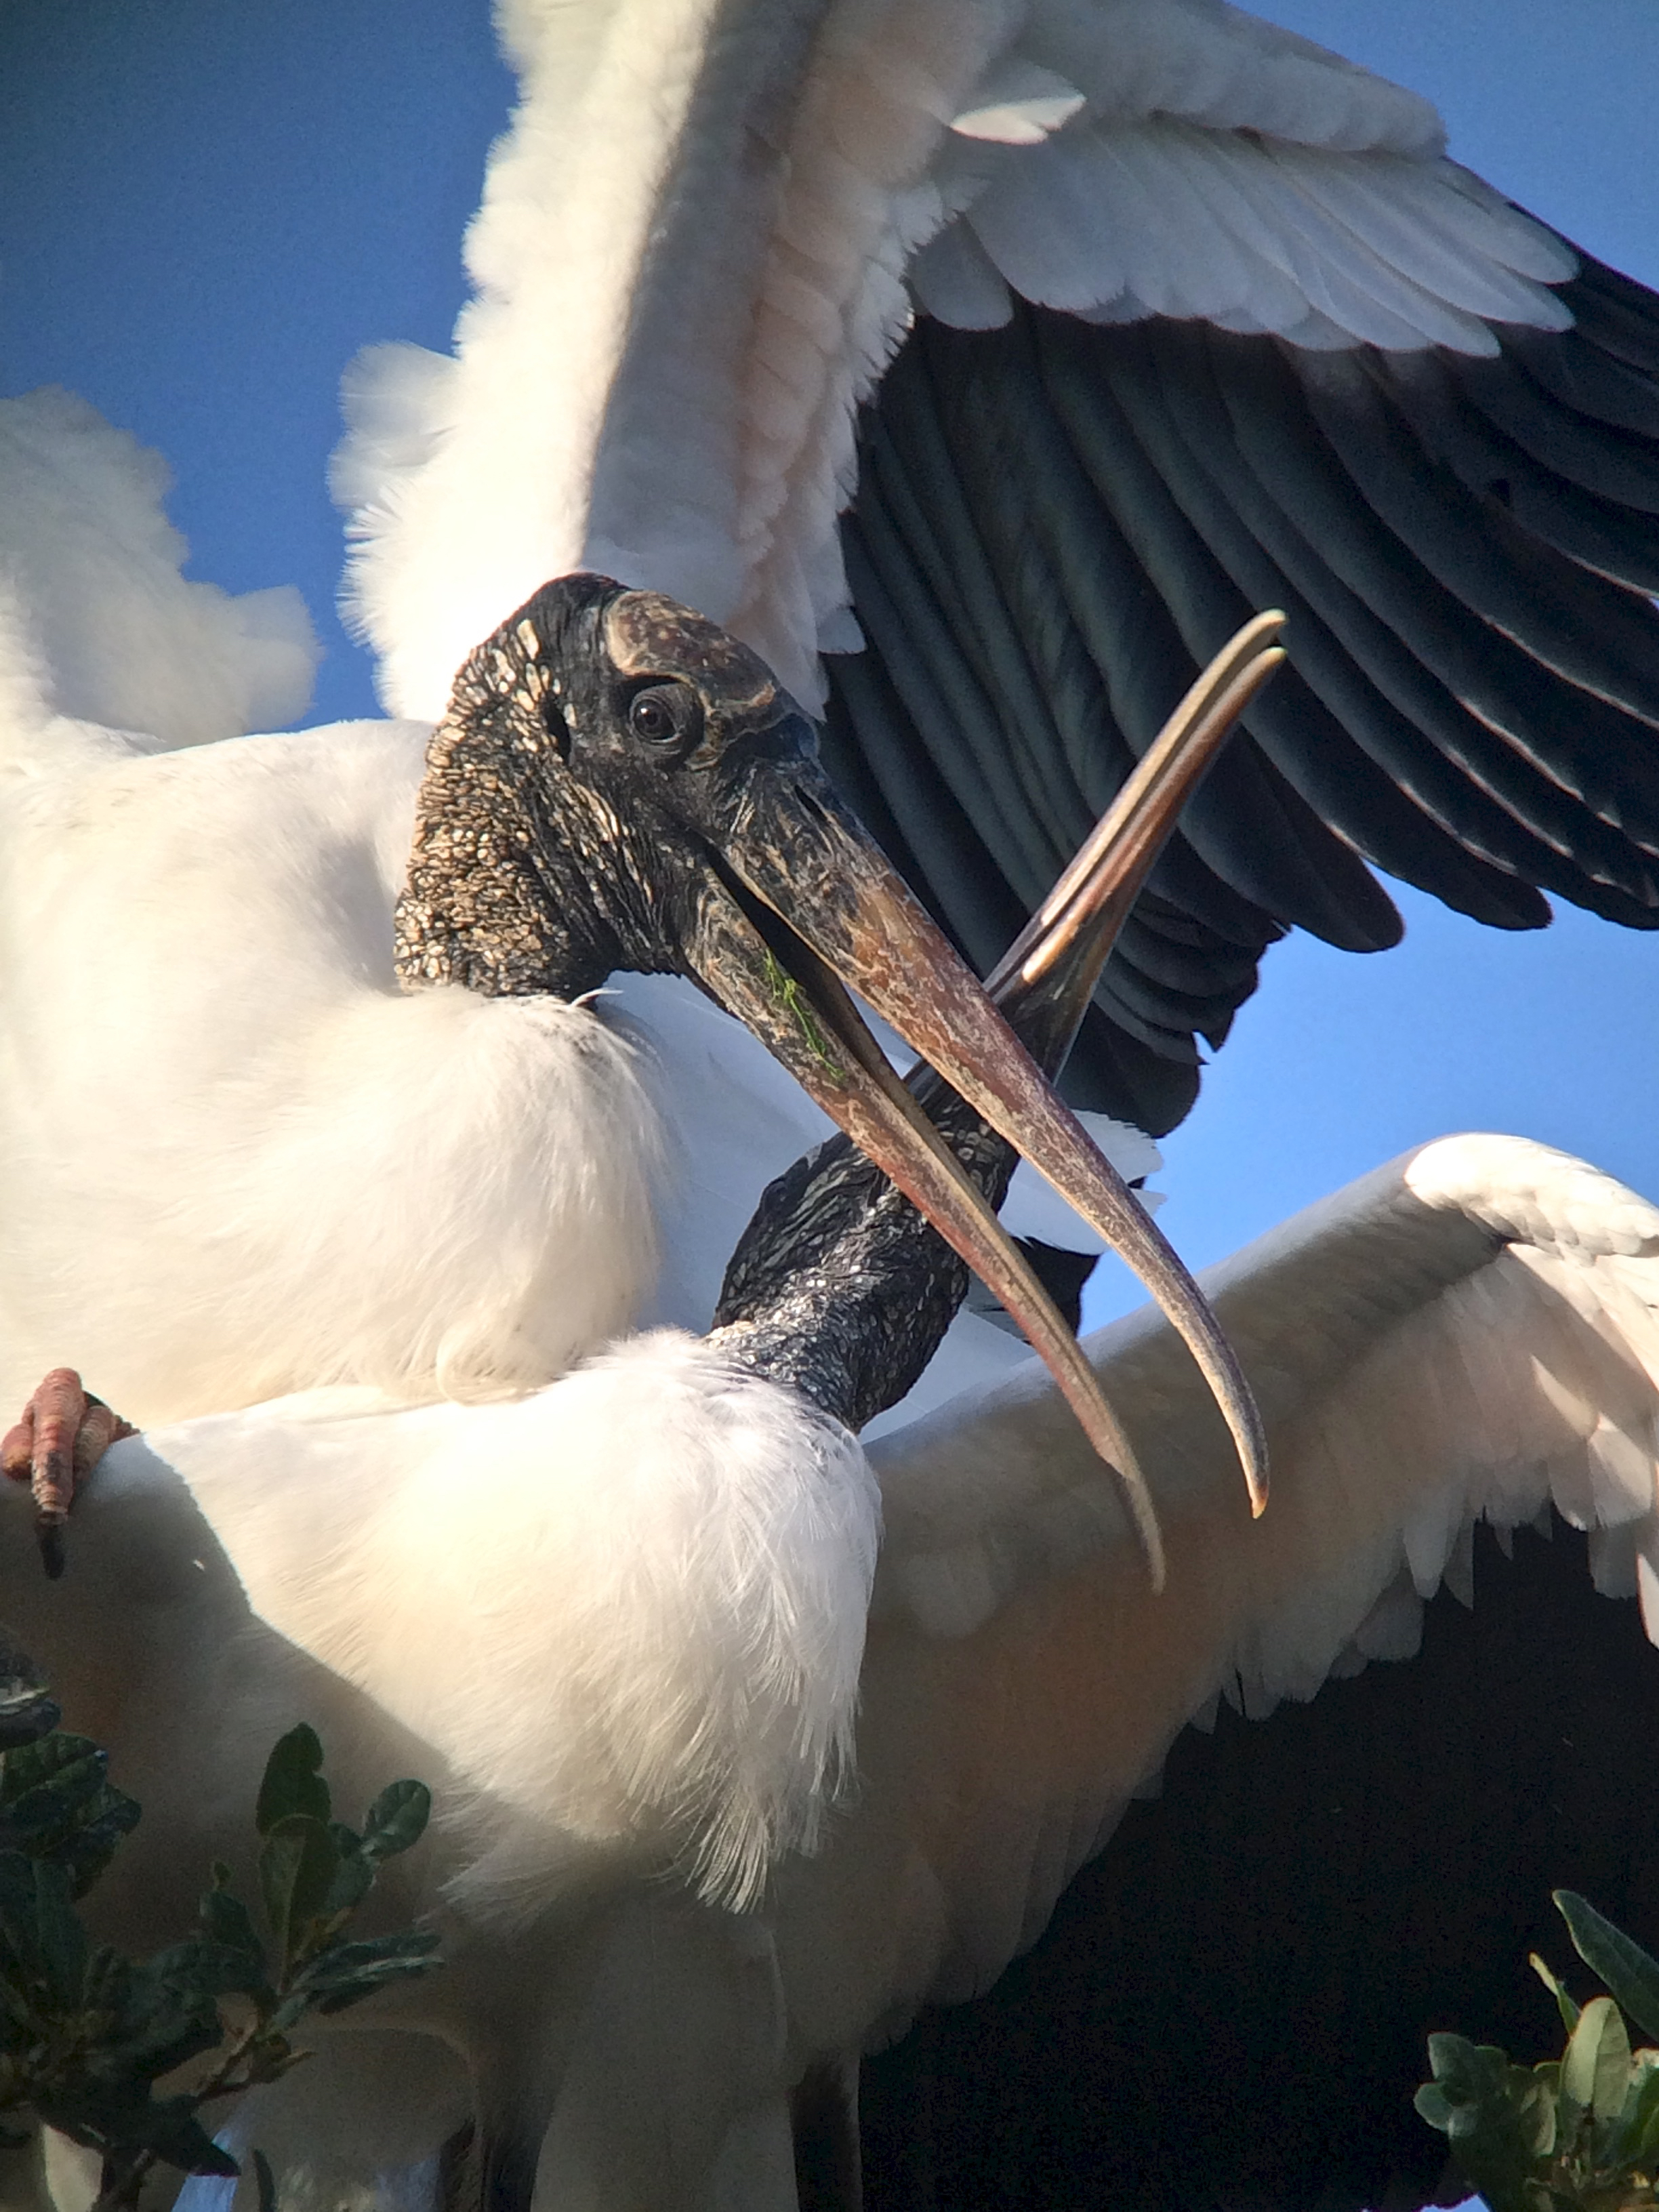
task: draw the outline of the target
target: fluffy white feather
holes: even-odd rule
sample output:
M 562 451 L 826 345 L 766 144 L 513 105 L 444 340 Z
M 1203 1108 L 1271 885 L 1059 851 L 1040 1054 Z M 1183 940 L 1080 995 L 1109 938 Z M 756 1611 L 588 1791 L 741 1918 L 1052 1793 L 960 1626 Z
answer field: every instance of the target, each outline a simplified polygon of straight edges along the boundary
M 852 1721 L 879 1514 L 873 1480 L 853 1438 L 790 1393 L 726 1368 L 708 1344 L 672 1332 L 635 1338 L 542 1391 L 500 1403 L 394 1410 L 370 1394 L 319 1394 L 151 1433 L 149 1450 L 179 1473 L 238 1568 L 255 1613 L 441 1752 L 462 1791 L 468 1863 L 453 1889 L 475 1910 L 531 1913 L 547 1901 L 549 1819 L 568 1842 L 636 1844 L 644 1859 L 683 1856 L 710 1898 L 752 1904 L 781 1851 L 811 1849 L 850 1760 Z
M 846 606 L 832 525 L 851 485 L 853 410 L 906 324 L 905 264 L 947 211 L 926 169 L 949 123 L 1018 21 L 1018 0 L 804 0 L 748 13 L 713 40 L 709 0 L 660 5 L 587 9 L 580 67 L 569 61 L 570 10 L 523 9 L 511 21 L 524 94 L 512 131 L 496 149 L 468 253 L 478 297 L 457 329 L 457 369 L 416 399 L 406 357 L 368 363 L 354 388 L 355 439 L 338 483 L 357 508 L 353 591 L 397 711 L 432 714 L 459 652 L 545 575 L 585 563 L 673 592 L 746 636 L 810 705 L 822 695 L 814 660 L 818 626 Z
M 627 1320 L 653 1277 L 657 1123 L 633 1048 L 592 1011 L 550 1000 L 485 1000 L 459 990 L 401 994 L 392 980 L 391 923 L 427 732 L 420 726 L 364 724 L 102 763 L 20 786 L 0 811 L 0 940 L 9 985 L 0 1008 L 0 1187 L 14 1261 L 0 1289 L 3 1391 L 15 1399 L 51 1364 L 76 1363 L 140 1420 L 170 1418 L 337 1379 L 466 1395 L 545 1381 Z
M 391 1871 L 395 1911 L 437 1915 L 446 1971 L 344 2022 L 344 2055 L 243 2115 L 245 2140 L 298 2152 L 284 2212 L 349 2203 L 416 2212 L 433 2179 L 426 2162 L 471 2103 L 452 2056 L 471 2063 L 486 2098 L 544 2094 L 553 2118 L 543 2165 L 561 2176 L 561 2203 L 698 2206 L 711 2164 L 750 2175 L 755 2101 L 778 2106 L 765 2141 L 783 2144 L 781 1984 L 758 1905 L 781 1857 L 812 1850 L 842 1801 L 879 1520 L 878 1491 L 857 1443 L 789 1392 L 725 1367 L 715 1347 L 670 1332 L 633 1341 L 538 1393 L 485 1406 L 398 1408 L 366 1390 L 322 1392 L 180 1425 L 115 1448 L 76 1516 L 74 1579 L 48 1591 L 32 1558 L 21 1493 L 0 1500 L 12 1538 L 0 1551 L 0 1605 L 81 1724 L 95 1728 L 146 1804 L 144 1828 L 100 1892 L 100 1926 L 120 1942 L 149 1943 L 158 1911 L 188 1919 L 190 1886 L 212 1856 L 246 1869 L 251 1796 L 268 1743 L 301 1714 L 321 1730 L 339 1803 L 349 1812 L 395 1772 L 419 1772 L 438 1793 L 433 1838 Z M 441 2037 L 451 2056 L 405 2044 L 386 2028 Z
M 334 478 L 358 541 L 350 589 L 395 712 L 434 716 L 459 655 L 547 574 L 584 564 L 672 592 L 744 636 L 810 708 L 823 697 L 817 649 L 853 646 L 836 523 L 854 486 L 854 415 L 908 326 L 912 294 L 944 320 L 978 328 L 1007 319 L 1010 293 L 1102 319 L 1193 316 L 1311 346 L 1494 350 L 1490 319 L 1562 329 L 1571 319 L 1551 291 L 1576 265 L 1562 243 L 1443 158 L 1440 121 L 1426 101 L 1218 0 L 787 0 L 720 15 L 709 0 L 597 0 L 580 8 L 523 4 L 506 21 L 524 93 L 512 130 L 496 148 L 467 256 L 477 296 L 458 325 L 454 360 L 378 348 L 347 379 L 350 433 Z

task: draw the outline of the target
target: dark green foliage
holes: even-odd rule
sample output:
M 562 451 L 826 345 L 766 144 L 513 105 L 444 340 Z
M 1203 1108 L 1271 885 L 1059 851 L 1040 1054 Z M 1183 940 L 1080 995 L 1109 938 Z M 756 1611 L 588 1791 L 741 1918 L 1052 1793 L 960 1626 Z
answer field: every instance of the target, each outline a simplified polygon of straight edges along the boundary
M 1659 1965 L 1577 1894 L 1562 1889 L 1553 1893 L 1581 1958 L 1595 1972 L 1622 2008 L 1647 2035 L 1659 2037 Z
M 1621 2006 L 1650 2034 L 1659 2020 L 1659 1964 L 1576 1893 L 1558 1890 L 1553 1895 L 1579 1954 L 1613 1993 L 1593 1997 L 1580 2008 L 1550 1968 L 1534 1954 L 1531 1962 L 1554 1999 L 1568 2039 L 1560 2058 L 1527 2068 L 1511 2063 L 1504 2051 L 1446 2033 L 1428 2039 L 1432 2080 L 1418 2089 L 1415 2105 L 1423 2119 L 1448 2136 L 1453 2164 L 1461 2178 L 1497 2212 L 1653 2212 L 1659 2202 L 1659 2049 L 1632 2049 Z
M 139 1807 L 106 1781 L 106 1755 L 88 1739 L 58 1730 L 55 1725 L 56 1709 L 48 1705 L 50 1732 L 8 1749 L 0 1757 L 0 1854 L 50 1861 L 69 1874 L 74 1897 L 80 1898 L 106 1866 L 120 1840 L 138 1822 Z
M 334 1819 L 317 1735 L 302 1723 L 278 1741 L 267 1765 L 256 1808 L 263 1933 L 222 1864 L 215 1864 L 194 1931 L 143 1960 L 90 1943 L 75 1907 L 139 1817 L 139 1807 L 106 1782 L 105 1753 L 88 1740 L 57 1729 L 58 1711 L 18 1656 L 0 1649 L 0 2143 L 27 2140 L 4 2121 L 31 2117 L 102 2153 L 112 2178 L 100 2201 L 100 2212 L 137 2206 L 146 2175 L 158 2160 L 187 2172 L 232 2175 L 238 2170 L 198 2117 L 209 2102 L 276 2079 L 306 2056 L 289 2039 L 307 2014 L 338 2013 L 388 1984 L 431 1969 L 436 1937 L 416 1929 L 356 1942 L 343 1939 L 381 1863 L 418 1842 L 430 1812 L 429 1793 L 419 1782 L 394 1782 L 374 1802 L 360 1833 Z M 158 2095 L 155 2084 L 184 2064 L 217 2050 L 222 2056 L 188 2090 Z M 274 2212 L 275 2185 L 267 2162 L 253 2154 L 260 2212 Z

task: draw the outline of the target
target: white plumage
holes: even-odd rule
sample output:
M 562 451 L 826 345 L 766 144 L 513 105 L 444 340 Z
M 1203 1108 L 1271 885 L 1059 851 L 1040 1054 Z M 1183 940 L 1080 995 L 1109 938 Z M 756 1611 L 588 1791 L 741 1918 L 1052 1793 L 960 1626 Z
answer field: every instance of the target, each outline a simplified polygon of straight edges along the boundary
M 526 89 L 512 132 L 496 146 L 467 256 L 478 300 L 463 313 L 452 363 L 403 346 L 363 357 L 346 390 L 353 431 L 335 478 L 361 540 L 351 586 L 394 712 L 435 716 L 460 655 L 544 575 L 583 564 L 670 591 L 748 639 L 809 706 L 823 698 L 816 649 L 854 641 L 835 523 L 854 478 L 853 411 L 883 370 L 911 314 L 904 271 L 940 319 L 976 328 L 1007 319 L 1006 281 L 1030 299 L 1116 319 L 1194 313 L 1308 344 L 1496 349 L 1481 315 L 1559 330 L 1565 313 L 1545 287 L 1573 273 L 1570 252 L 1443 155 L 1440 122 L 1427 102 L 1216 0 L 1032 1 L 893 0 L 751 9 L 733 29 L 707 1 L 615 0 L 580 11 L 514 7 L 505 27 Z M 951 131 L 1022 59 L 1082 93 L 1057 130 L 1015 143 Z
M 459 990 L 400 997 L 391 975 L 390 910 L 403 871 L 426 730 L 379 723 L 104 762 L 15 793 L 4 819 L 7 968 L 33 981 L 5 1004 L 5 1216 L 15 1249 L 63 1260 L 13 1273 L 6 1291 L 6 1382 L 12 1395 L 56 1356 L 80 1362 L 146 1420 L 245 1402 L 327 1379 L 472 1393 L 547 1379 L 627 1321 L 652 1276 L 654 1118 L 637 1052 L 592 1011 L 547 1000 L 486 1002 Z M 119 1070 L 144 1070 L 137 1106 Z
M 1170 1547 L 1170 1587 L 1155 1599 L 1121 1507 L 1040 1371 L 966 1399 L 872 1449 L 884 1533 L 860 1695 L 856 1790 L 826 1809 L 825 1784 L 842 1757 L 877 1508 L 863 1456 L 770 1385 L 729 1381 L 696 1346 L 645 1344 L 555 1389 L 497 1407 L 380 1410 L 368 1396 L 328 1393 L 184 1425 L 116 1448 L 76 1522 L 74 1580 L 49 1589 L 21 1540 L 5 1548 L 3 1613 L 150 1801 L 114 1906 L 127 1912 L 161 1858 L 232 1853 L 265 1739 L 301 1702 L 327 1735 L 344 1802 L 378 1784 L 389 1754 L 415 1760 L 438 1784 L 443 1817 L 420 1875 L 457 1965 L 382 2014 L 447 2035 L 491 2075 L 501 1975 L 530 1959 L 513 2034 L 550 2069 L 539 2204 L 787 2207 L 787 2167 L 744 2179 L 757 2138 L 787 2142 L 784 2094 L 808 2057 L 849 2053 L 920 2005 L 982 1989 L 1042 1929 L 1062 1887 L 1157 1771 L 1176 1733 L 1225 1695 L 1257 1717 L 1372 1660 L 1410 1655 L 1424 1595 L 1465 1583 L 1468 1529 L 1479 1516 L 1513 1528 L 1550 1503 L 1592 1536 L 1602 1588 L 1653 1592 L 1659 1346 L 1659 1212 L 1581 1162 L 1515 1138 L 1443 1139 L 1376 1172 L 1217 1269 L 1206 1285 L 1261 1391 L 1276 1468 L 1272 1510 L 1249 1522 L 1224 1431 L 1170 1331 L 1143 1315 L 1100 1334 L 1089 1351 L 1143 1449 Z M 418 2166 L 455 2119 L 459 2090 L 348 2036 L 341 2064 L 365 2067 L 383 2131 L 402 2111 L 401 2159 Z M 651 1877 L 666 1860 L 701 1870 L 715 1893 L 822 1820 L 819 1851 L 781 1861 L 762 1911 L 737 1919 Z M 245 2140 L 307 2125 L 305 2072 L 242 2123 Z M 674 1420 L 680 1447 L 659 1458 L 616 1453 L 617 1414 L 629 1425 Z M 711 2051 L 695 2025 L 715 2008 L 730 2045 Z M 349 2140 L 310 2153 L 352 2171 Z
M 0 1393 L 20 1401 L 46 1367 L 69 1360 L 144 1423 L 235 1406 L 326 1382 L 471 1397 L 544 1382 L 628 1325 L 708 1326 L 726 1261 L 763 1185 L 831 1126 L 743 1028 L 677 977 L 621 977 L 587 1006 L 395 989 L 391 914 L 404 875 L 428 725 L 374 721 L 243 739 L 160 714 L 158 685 L 200 664 L 228 698 L 254 682 L 239 603 L 178 575 L 183 548 L 160 511 L 160 464 L 78 404 L 50 393 L 0 405 L 0 451 L 35 518 L 11 557 L 21 631 L 3 671 L 15 702 L 0 733 L 0 958 L 13 982 L 0 1006 L 0 1200 L 14 1264 L 0 1284 Z M 1015 1226 L 1090 1248 L 1091 1234 L 1026 1170 L 1012 1203 Z M 999 1370 L 1018 1355 L 1009 1338 L 964 1316 L 951 1361 Z M 1139 1133 L 1091 1116 L 1128 1175 L 1145 1175 L 1158 1156 Z M 162 731 L 139 736 L 74 717 L 95 703 L 122 725 L 151 714 Z M 102 565 L 70 596 L 70 550 L 83 541 Z M 303 635 L 289 647 L 289 673 L 309 665 Z
M 1431 1145 L 1240 1256 L 1213 1288 L 1268 1413 L 1278 1486 L 1260 1528 L 1239 1510 L 1224 1437 L 1164 1325 L 1136 1319 L 1093 1346 L 1152 1471 L 1172 1542 L 1170 1592 L 1152 1601 L 1115 1498 L 1039 1375 L 947 1406 L 866 1453 L 772 1385 L 733 1376 L 684 1334 L 647 1336 L 567 1371 L 623 1327 L 706 1322 L 722 1259 L 762 1182 L 819 1128 L 722 1016 L 662 981 L 581 1006 L 392 994 L 388 931 L 426 730 L 413 720 L 246 740 L 233 733 L 294 712 L 311 651 L 290 601 L 182 583 L 152 461 L 70 401 L 39 394 L 0 428 L 9 472 L 44 503 L 6 533 L 2 924 L 8 991 L 0 1053 L 5 1233 L 28 1266 L 0 1271 L 1 1389 L 70 1358 L 125 1412 L 173 1425 L 116 1451 L 74 1527 L 74 1581 L 46 1592 L 21 1541 L 1 1559 L 6 1615 L 149 1808 L 109 1910 L 226 1850 L 268 1739 L 302 1706 L 323 1728 L 348 1801 L 399 1764 L 433 1780 L 446 1810 L 413 1899 L 441 1912 L 453 1967 L 392 2013 L 465 2055 L 494 2123 L 545 2130 L 538 2204 L 771 2212 L 791 2203 L 786 2094 L 802 2070 L 1000 1972 L 1186 1724 L 1228 1694 L 1255 1712 L 1411 1644 L 1422 1595 L 1461 1575 L 1472 1520 L 1526 1521 L 1549 1498 L 1593 1536 L 1598 1581 L 1655 1610 L 1656 1215 L 1594 1170 L 1513 1139 Z M 1426 105 L 1286 33 L 1200 0 L 838 1 L 732 14 L 698 0 L 507 9 L 526 101 L 492 161 L 455 360 L 389 349 L 355 371 L 335 488 L 356 518 L 355 592 L 399 713 L 433 717 L 460 655 L 546 575 L 586 562 L 684 596 L 753 641 L 811 702 L 819 648 L 854 641 L 835 524 L 854 471 L 853 420 L 920 299 L 947 322 L 993 326 L 1016 291 L 1103 320 L 1190 313 L 1307 346 L 1492 350 L 1486 319 L 1559 330 L 1567 249 L 1448 161 Z M 293 2200 L 386 2166 L 380 2203 L 417 2203 L 466 2097 L 455 2067 L 371 2034 L 235 2123 L 314 2169 Z M 965 1322 L 957 1355 L 1000 1372 L 1016 1352 Z

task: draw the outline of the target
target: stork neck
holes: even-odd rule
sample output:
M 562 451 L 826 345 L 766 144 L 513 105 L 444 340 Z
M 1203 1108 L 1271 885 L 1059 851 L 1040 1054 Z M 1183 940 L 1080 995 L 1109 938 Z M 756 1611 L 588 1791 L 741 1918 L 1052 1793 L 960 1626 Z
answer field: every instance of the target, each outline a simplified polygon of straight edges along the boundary
M 713 1336 L 732 1363 L 793 1388 L 855 1431 L 905 1396 L 930 1362 L 968 1291 L 969 1269 L 910 1202 L 844 1137 L 836 1135 L 769 1186 L 726 1271 Z M 930 1116 L 994 1207 L 1000 1206 L 1017 1162 L 1013 1149 L 949 1087 L 935 1083 L 925 1103 Z
M 856 1431 L 906 1396 L 929 1364 L 968 1291 L 969 1272 L 941 1237 L 846 1136 L 837 1134 L 769 1185 L 727 1267 L 714 1319 L 714 1334 L 734 1364 L 790 1386 Z M 1067 957 L 1030 986 L 1016 978 L 996 994 L 1000 1007 L 1047 1078 L 1056 1079 L 1069 1054 L 1099 969 L 1085 939 Z M 1005 1200 L 1017 1162 L 1014 1149 L 930 1068 L 912 1079 L 918 1101 L 994 1209 Z

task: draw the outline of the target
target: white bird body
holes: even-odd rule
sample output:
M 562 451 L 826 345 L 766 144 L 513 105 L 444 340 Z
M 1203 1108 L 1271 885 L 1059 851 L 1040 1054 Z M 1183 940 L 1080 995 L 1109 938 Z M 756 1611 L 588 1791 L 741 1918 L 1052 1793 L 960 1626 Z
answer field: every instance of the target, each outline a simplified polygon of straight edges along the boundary
M 587 1004 L 398 989 L 392 970 L 392 912 L 404 875 L 429 724 L 368 720 L 296 732 L 212 738 L 200 723 L 161 716 L 175 744 L 54 711 L 58 697 L 135 718 L 155 702 L 164 668 L 199 651 L 200 617 L 160 513 L 152 459 L 82 409 L 37 404 L 0 402 L 0 457 L 28 441 L 39 532 L 13 553 L 9 710 L 0 720 L 0 944 L 11 984 L 0 1001 L 0 1200 L 14 1264 L 0 1288 L 0 1390 L 21 1400 L 45 1369 L 67 1358 L 146 1424 L 250 1403 L 325 1382 L 364 1383 L 413 1401 L 532 1388 L 629 1327 L 707 1327 L 726 1259 L 765 1184 L 832 1126 L 749 1033 L 679 977 L 620 975 Z M 77 528 L 94 544 L 115 537 L 85 638 L 55 605 L 50 548 Z M 966 1314 L 918 1407 L 1023 1356 L 1006 1333 Z M 1023 1165 L 1006 1214 L 1016 1229 L 1091 1249 L 1094 1235 Z M 1089 1121 L 1127 1175 L 1157 1166 L 1154 1146 L 1098 1115 Z M 222 648 L 224 690 L 242 678 L 246 645 L 234 630 Z M 125 673 L 107 644 L 137 629 L 146 651 Z
M 159 464 L 77 403 L 48 393 L 0 404 L 0 465 L 30 527 L 11 549 L 0 653 L 0 943 L 10 985 L 0 1000 L 0 1200 L 13 1263 L 0 1290 L 0 1390 L 21 1400 L 44 1369 L 67 1358 L 146 1424 L 234 1407 L 327 1382 L 365 1383 L 413 1401 L 532 1388 L 630 1326 L 707 1327 L 726 1260 L 764 1185 L 832 1126 L 749 1033 L 678 976 L 619 976 L 586 1005 L 397 988 L 392 915 L 405 873 L 428 723 L 369 720 L 256 737 L 217 734 L 228 708 L 165 712 L 168 672 L 207 656 L 210 693 L 246 706 L 261 653 L 236 603 L 178 576 L 183 549 L 161 514 Z M 1005 1333 L 966 1315 L 930 1396 L 1021 1356 Z M 1089 1249 L 1093 1234 L 1024 1169 L 1009 1218 Z M 1090 1116 L 1126 1174 L 1145 1175 L 1158 1153 L 1137 1132 Z M 82 539 L 102 554 L 93 596 L 63 552 Z M 134 720 L 151 711 L 160 735 L 103 726 L 59 705 Z M 201 593 L 224 632 L 207 653 Z M 307 635 L 288 654 L 308 667 Z
M 367 1382 L 410 1400 L 485 1395 L 544 1382 L 630 1325 L 707 1326 L 727 1255 L 765 1183 L 830 1127 L 748 1034 L 678 978 L 621 977 L 588 1005 L 397 989 L 392 967 L 392 912 L 404 873 L 428 726 L 392 721 L 228 741 L 163 754 L 81 724 L 69 749 L 59 721 L 46 734 L 59 766 L 21 778 L 0 800 L 0 939 L 15 988 L 0 1006 L 0 1195 L 12 1251 L 38 1255 L 0 1287 L 0 1390 L 25 1396 L 32 1374 L 67 1358 L 145 1423 L 246 1403 L 324 1382 Z M 975 1372 L 1018 1358 L 1012 1340 L 969 1315 L 957 1328 Z M 1157 1159 L 1144 1139 L 1091 1116 L 1132 1173 Z M 1026 1202 L 1036 1225 L 1055 1225 L 1039 1183 Z M 143 1069 L 137 1095 L 120 1072 Z
M 860 1692 L 856 1789 L 836 1802 L 878 1512 L 864 1455 L 782 1390 L 725 1375 L 703 1346 L 651 1340 L 549 1389 L 495 1406 L 387 1409 L 367 1393 L 326 1392 L 181 1425 L 118 1447 L 76 1519 L 73 1579 L 48 1589 L 20 1541 L 0 1555 L 0 1610 L 149 1807 L 105 1911 L 146 1925 L 145 1876 L 177 1895 L 212 1852 L 235 1857 L 264 1740 L 304 1709 L 325 1732 L 343 1803 L 378 1786 L 392 1758 L 434 1779 L 442 1808 L 417 1896 L 437 1898 L 457 1971 L 401 1994 L 379 2017 L 446 2037 L 489 2075 L 503 2034 L 551 2112 L 538 2204 L 787 2207 L 786 2093 L 807 2061 L 849 2056 L 918 2008 L 984 1987 L 1041 1931 L 1062 1887 L 1156 1774 L 1176 1734 L 1227 1696 L 1253 1715 L 1414 1645 L 1422 1603 L 1443 1577 L 1467 1596 L 1468 1533 L 1480 1516 L 1510 1528 L 1553 1504 L 1591 1534 L 1597 1584 L 1658 1614 L 1659 1212 L 1583 1164 L 1521 1139 L 1443 1139 L 1377 1171 L 1214 1271 L 1207 1286 L 1261 1386 L 1277 1474 L 1272 1512 L 1249 1522 L 1220 1424 L 1167 1325 L 1138 1315 L 1092 1339 L 1089 1352 L 1145 1449 L 1171 1554 L 1168 1591 L 1154 1598 L 1121 1504 L 1036 1366 L 873 1447 L 885 1533 Z M 379 2127 L 416 2166 L 455 2118 L 457 2087 L 370 2037 L 348 2036 L 339 2063 L 374 2087 Z M 714 1881 L 772 1863 L 765 1893 L 736 1917 L 653 1873 L 676 1860 Z M 316 2118 L 306 2070 L 240 2122 L 243 2139 L 287 2141 Z M 617 1453 L 617 1423 L 660 1446 Z M 686 1573 L 688 1542 L 716 1565 Z M 349 2169 L 349 2131 L 325 2147 Z
M 5 1218 L 20 1250 L 64 1252 L 62 1268 L 14 1279 L 5 1317 L 6 1386 L 14 1393 L 56 1344 L 149 1420 L 245 1402 L 326 1380 L 374 1382 L 411 1396 L 498 1390 L 550 1379 L 626 1322 L 652 1276 L 654 1115 L 635 1051 L 593 1012 L 549 1000 L 490 1002 L 459 989 L 401 995 L 391 973 L 391 924 L 428 731 L 417 725 L 368 724 L 125 759 L 28 783 L 4 807 L 7 965 L 32 986 L 7 994 Z M 143 1069 L 141 1095 L 122 1075 Z

